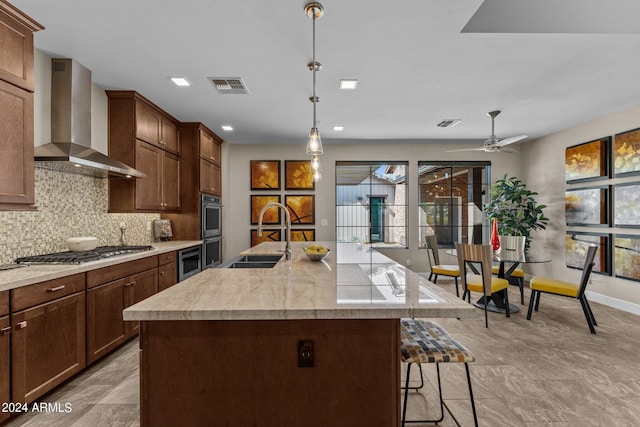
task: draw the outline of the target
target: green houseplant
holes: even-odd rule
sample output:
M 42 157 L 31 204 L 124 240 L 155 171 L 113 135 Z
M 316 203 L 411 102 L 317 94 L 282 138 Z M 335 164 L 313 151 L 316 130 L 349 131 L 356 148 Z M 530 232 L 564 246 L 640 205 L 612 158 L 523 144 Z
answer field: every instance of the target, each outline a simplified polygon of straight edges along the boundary
M 526 189 L 526 185 L 515 177 L 509 177 L 507 173 L 503 178 L 496 181 L 490 191 L 491 201 L 484 206 L 486 216 L 490 221 L 497 220 L 499 235 L 526 236 L 525 250 L 529 248 L 532 230 L 545 229 L 549 219 L 544 216 L 543 210 L 547 205 L 538 205 L 534 197 L 539 194 Z

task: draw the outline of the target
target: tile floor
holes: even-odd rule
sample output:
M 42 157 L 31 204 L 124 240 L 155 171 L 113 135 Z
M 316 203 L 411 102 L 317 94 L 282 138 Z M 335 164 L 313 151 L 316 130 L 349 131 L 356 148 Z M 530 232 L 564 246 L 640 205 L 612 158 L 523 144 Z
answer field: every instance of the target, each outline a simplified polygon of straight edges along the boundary
M 591 335 L 577 300 L 542 294 L 539 312 L 534 313 L 532 321 L 526 321 L 526 305 L 509 319 L 498 313 L 489 313 L 489 329 L 484 328 L 484 317 L 481 311 L 476 319 L 435 319 L 475 354 L 477 359 L 470 367 L 480 426 L 547 427 L 640 426 L 640 317 L 595 303 L 591 305 L 598 324 L 596 335 Z M 71 413 L 26 413 L 11 422 L 7 426 L 29 426 L 66 427 L 139 426 L 138 363 L 137 340 L 134 340 L 45 398 L 50 402 L 72 403 Z M 463 365 L 442 365 L 443 393 L 452 411 L 463 426 L 473 425 Z M 435 369 L 425 364 L 425 375 L 431 383 L 421 392 L 410 392 L 409 417 L 429 417 L 439 410 L 435 390 Z M 519 291 L 512 285 L 509 300 L 519 302 Z M 448 427 L 455 425 L 448 414 L 441 426 Z M 455 293 L 453 285 L 442 280 L 441 286 Z M 528 288 L 524 301 L 528 305 Z

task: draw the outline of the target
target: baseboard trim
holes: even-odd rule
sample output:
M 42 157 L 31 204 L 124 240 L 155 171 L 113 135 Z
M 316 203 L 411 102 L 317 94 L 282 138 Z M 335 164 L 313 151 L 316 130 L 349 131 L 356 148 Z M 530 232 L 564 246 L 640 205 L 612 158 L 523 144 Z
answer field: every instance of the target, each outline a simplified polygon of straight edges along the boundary
M 591 301 L 599 303 L 618 309 L 638 315 L 640 315 L 640 304 L 637 304 L 616 298 L 601 294 L 590 291 L 585 291 L 587 298 Z

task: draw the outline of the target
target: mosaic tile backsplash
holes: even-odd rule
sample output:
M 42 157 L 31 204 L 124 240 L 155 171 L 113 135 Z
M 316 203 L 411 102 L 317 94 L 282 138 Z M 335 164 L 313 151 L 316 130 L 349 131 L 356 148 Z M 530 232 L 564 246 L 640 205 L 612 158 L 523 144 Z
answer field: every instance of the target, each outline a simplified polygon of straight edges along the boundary
M 0 211 L 0 264 L 13 263 L 17 257 L 64 251 L 67 250 L 65 240 L 70 237 L 81 236 L 96 236 L 99 240 L 99 245 L 118 245 L 120 238 L 120 223 L 125 222 L 127 244 L 132 245 L 150 244 L 153 240 L 152 230 L 147 230 L 148 223 L 160 218 L 160 214 L 108 214 L 108 179 L 104 179 L 53 170 L 36 165 L 35 176 L 35 192 L 37 211 Z

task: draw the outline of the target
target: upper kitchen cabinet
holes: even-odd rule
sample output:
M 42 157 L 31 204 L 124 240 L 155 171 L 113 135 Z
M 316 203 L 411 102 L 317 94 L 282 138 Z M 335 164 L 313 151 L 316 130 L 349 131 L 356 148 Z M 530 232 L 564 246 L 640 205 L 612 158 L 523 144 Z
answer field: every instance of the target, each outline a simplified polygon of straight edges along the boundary
M 199 133 L 200 143 L 200 157 L 205 160 L 213 163 L 220 166 L 221 162 L 221 148 L 222 140 L 210 131 L 204 129 L 200 129 Z
M 33 108 L 34 66 L 33 32 L 43 30 L 42 26 L 5 1 L 0 0 L 0 153 L 0 210 L 22 210 L 33 209 L 34 198 L 34 113 Z
M 109 182 L 109 212 L 179 212 L 181 207 L 180 200 L 180 174 L 181 166 L 178 121 L 139 94 L 133 91 L 106 91 L 108 98 L 108 106 L 109 152 L 110 156 L 127 164 L 132 164 L 138 170 L 145 174 L 146 178 L 125 179 L 111 178 Z
M 178 129 L 175 121 L 167 117 L 152 106 L 140 99 L 137 99 L 135 105 L 135 134 L 136 138 L 157 146 L 176 155 L 180 155 L 180 149 L 178 133 Z

